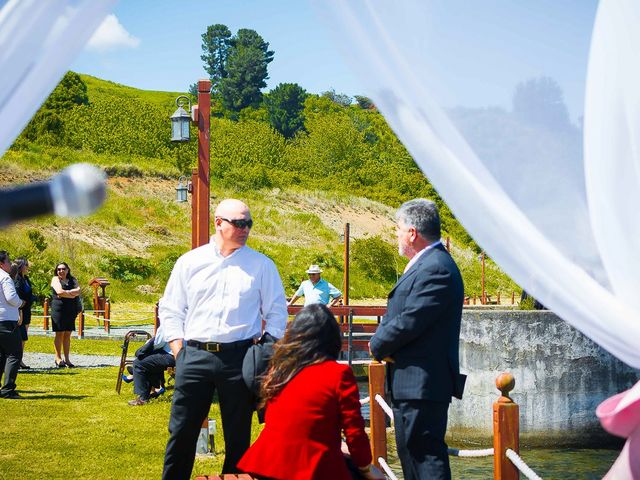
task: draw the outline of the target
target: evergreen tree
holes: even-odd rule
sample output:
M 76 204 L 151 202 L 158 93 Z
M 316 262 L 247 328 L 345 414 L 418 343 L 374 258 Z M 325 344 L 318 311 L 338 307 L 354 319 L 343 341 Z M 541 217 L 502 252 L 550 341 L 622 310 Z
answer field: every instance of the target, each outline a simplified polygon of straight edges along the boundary
M 205 69 L 209 75 L 212 83 L 212 91 L 217 92 L 222 79 L 226 77 L 226 66 L 227 58 L 231 42 L 231 33 L 226 25 L 220 24 L 207 26 L 207 31 L 202 36 L 202 47 L 203 53 L 200 58 L 205 62 Z
M 268 79 L 268 65 L 273 59 L 274 52 L 268 50 L 269 44 L 263 40 L 261 36 L 253 30 L 247 29 L 240 29 L 236 36 L 232 38 L 225 65 L 226 77 L 221 80 L 219 90 L 223 106 L 229 110 L 237 112 L 247 107 L 258 107 L 262 99 L 262 94 L 260 89 L 266 87 L 266 79 Z
M 305 90 L 297 84 L 293 83 L 281 83 L 267 95 L 265 97 L 264 101 L 268 114 L 270 124 L 286 138 L 290 138 L 294 136 L 296 132 L 304 128 L 304 117 L 303 112 L 307 94 Z

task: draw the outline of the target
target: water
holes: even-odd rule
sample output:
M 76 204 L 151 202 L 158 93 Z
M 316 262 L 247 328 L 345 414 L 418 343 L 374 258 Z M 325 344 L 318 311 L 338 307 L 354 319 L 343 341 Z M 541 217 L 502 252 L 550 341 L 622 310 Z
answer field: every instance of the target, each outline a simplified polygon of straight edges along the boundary
M 519 452 L 521 457 L 542 479 L 585 480 L 600 480 L 613 464 L 619 452 L 615 450 L 575 449 L 524 449 Z M 470 480 L 493 479 L 493 457 L 472 458 L 450 457 L 452 478 Z M 391 445 L 389 445 L 389 461 L 393 471 L 400 480 L 402 475 L 399 463 L 395 454 L 395 450 L 391 451 Z M 521 479 L 527 478 L 521 475 Z
M 607 472 L 619 454 L 619 450 L 601 449 L 541 449 L 521 449 L 520 454 L 521 458 L 543 479 L 583 480 L 600 480 Z M 493 478 L 493 457 L 469 458 L 450 456 L 452 478 L 470 480 L 485 480 Z M 389 433 L 387 438 L 388 452 L 388 463 L 398 478 L 403 479 L 399 461 L 397 457 L 393 433 Z M 359 382 L 360 398 L 368 397 L 368 386 L 366 382 Z M 369 404 L 362 406 L 362 412 L 365 419 L 369 419 Z M 454 445 L 448 446 L 463 449 L 470 447 Z M 491 448 L 492 444 L 487 446 L 478 448 Z M 520 478 L 525 478 L 522 474 Z

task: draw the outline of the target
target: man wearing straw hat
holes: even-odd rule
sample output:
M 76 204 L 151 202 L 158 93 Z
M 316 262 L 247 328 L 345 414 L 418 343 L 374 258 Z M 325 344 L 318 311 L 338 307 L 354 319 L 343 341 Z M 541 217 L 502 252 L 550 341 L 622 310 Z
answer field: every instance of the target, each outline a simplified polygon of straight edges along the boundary
M 341 300 L 342 296 L 341 292 L 334 286 L 325 280 L 321 278 L 322 269 L 318 265 L 312 264 L 306 272 L 310 279 L 303 281 L 298 289 L 287 305 L 291 306 L 301 297 L 304 296 L 305 300 L 304 306 L 319 303 L 326 305 L 335 305 Z

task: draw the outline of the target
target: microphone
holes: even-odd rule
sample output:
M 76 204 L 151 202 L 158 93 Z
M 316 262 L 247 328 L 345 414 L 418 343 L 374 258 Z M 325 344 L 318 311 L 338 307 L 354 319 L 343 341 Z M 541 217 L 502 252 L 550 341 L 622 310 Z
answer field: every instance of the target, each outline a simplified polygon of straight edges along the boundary
M 106 176 L 103 171 L 92 165 L 80 163 L 69 166 L 47 181 L 6 189 L 0 190 L 0 228 L 4 227 L 18 221 L 42 215 L 53 214 L 61 216 L 76 217 L 90 214 L 102 204 L 106 196 Z

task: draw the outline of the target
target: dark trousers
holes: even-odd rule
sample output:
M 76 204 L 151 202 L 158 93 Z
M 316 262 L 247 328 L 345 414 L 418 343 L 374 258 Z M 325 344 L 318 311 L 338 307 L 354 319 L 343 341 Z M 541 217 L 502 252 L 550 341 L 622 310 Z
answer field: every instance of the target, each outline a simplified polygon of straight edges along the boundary
M 448 448 L 445 442 L 445 435 L 447 426 L 448 402 L 435 402 L 424 400 L 393 400 L 393 408 L 397 449 L 405 480 L 451 480 L 451 475 L 448 454 Z
M 189 479 L 193 466 L 198 435 L 202 424 L 208 413 L 214 393 L 217 389 L 220 407 L 225 445 L 225 459 L 221 473 L 230 473 L 237 472 L 236 464 L 249 447 L 253 407 L 252 396 L 242 378 L 242 363 L 248 348 L 247 345 L 240 348 L 213 353 L 190 346 L 185 346 L 177 356 L 175 386 L 169 426 L 170 437 L 168 441 L 165 455 L 163 476 L 163 480 L 176 480 Z
M 22 341 L 19 330 L 17 327 L 17 322 L 3 322 L 0 322 L 0 380 L 4 380 L 0 389 L 0 397 L 7 396 L 16 390 L 16 380 L 23 354 Z
M 136 358 L 133 363 L 134 393 L 144 400 L 150 399 L 150 391 L 151 387 L 160 387 L 164 382 L 164 372 L 166 368 L 175 366 L 175 360 L 172 354 L 168 353 L 163 350 L 159 350 L 140 358 Z

